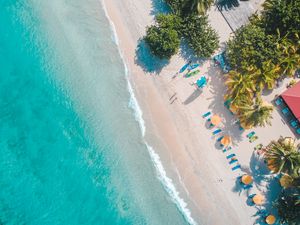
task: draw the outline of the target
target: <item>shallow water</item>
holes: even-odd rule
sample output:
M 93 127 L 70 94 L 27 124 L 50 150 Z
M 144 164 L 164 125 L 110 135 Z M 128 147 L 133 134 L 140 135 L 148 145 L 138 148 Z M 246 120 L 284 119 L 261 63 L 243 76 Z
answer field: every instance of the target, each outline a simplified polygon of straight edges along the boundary
M 95 0 L 0 0 L 0 153 L 0 224 L 154 224 L 186 224 L 184 217 L 158 178 L 132 108 L 136 105 L 129 101 L 134 97 L 129 94 L 124 66 L 113 37 L 109 24 L 99 1 Z

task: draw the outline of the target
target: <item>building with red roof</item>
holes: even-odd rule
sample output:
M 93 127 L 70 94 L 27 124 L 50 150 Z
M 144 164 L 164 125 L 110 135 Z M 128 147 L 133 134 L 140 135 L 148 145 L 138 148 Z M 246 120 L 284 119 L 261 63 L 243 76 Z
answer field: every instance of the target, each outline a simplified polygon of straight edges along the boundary
M 298 121 L 300 122 L 300 82 L 298 82 L 292 87 L 288 89 L 283 93 L 281 95 L 282 98 L 293 114 Z

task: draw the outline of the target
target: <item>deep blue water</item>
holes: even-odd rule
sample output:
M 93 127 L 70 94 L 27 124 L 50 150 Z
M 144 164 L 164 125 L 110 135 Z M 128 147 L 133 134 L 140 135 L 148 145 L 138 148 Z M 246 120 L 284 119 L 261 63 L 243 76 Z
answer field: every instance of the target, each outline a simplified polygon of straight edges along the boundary
M 186 224 L 184 217 L 165 190 L 159 180 L 134 115 L 134 111 L 128 106 L 130 99 L 124 67 L 117 48 L 112 38 L 111 30 L 99 0 L 0 0 L 0 178 L 0 224 L 52 225 L 63 224 Z

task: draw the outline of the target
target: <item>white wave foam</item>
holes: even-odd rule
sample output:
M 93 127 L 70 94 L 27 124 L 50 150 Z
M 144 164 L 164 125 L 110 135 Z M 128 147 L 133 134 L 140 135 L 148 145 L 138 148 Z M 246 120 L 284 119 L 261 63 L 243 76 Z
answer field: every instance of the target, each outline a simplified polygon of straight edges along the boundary
M 196 225 L 197 224 L 192 217 L 190 211 L 187 207 L 187 203 L 179 196 L 179 192 L 177 191 L 175 186 L 172 180 L 167 175 L 159 156 L 149 144 L 144 140 L 146 146 L 148 150 L 151 160 L 155 167 L 158 178 L 169 195 L 179 210 L 183 215 L 187 222 L 192 225 Z M 113 35 L 113 39 L 118 47 L 119 54 L 123 62 L 127 81 L 127 86 L 130 96 L 129 107 L 133 109 L 135 117 L 135 119 L 138 123 L 140 127 L 143 138 L 145 135 L 146 129 L 142 111 L 135 96 L 132 86 L 129 80 L 129 72 L 123 54 L 119 45 L 119 41 L 114 23 L 113 23 L 108 14 L 104 1 L 101 1 L 105 14 L 109 21 Z
M 166 173 L 159 156 L 153 149 L 153 148 L 146 143 L 146 145 L 150 154 L 151 159 L 155 166 L 157 173 L 159 179 L 168 193 L 179 209 L 183 214 L 188 223 L 192 225 L 196 225 L 197 224 L 192 217 L 190 211 L 187 207 L 187 203 L 181 198 L 180 199 L 179 193 L 176 189 L 173 183 L 172 179 L 169 178 Z

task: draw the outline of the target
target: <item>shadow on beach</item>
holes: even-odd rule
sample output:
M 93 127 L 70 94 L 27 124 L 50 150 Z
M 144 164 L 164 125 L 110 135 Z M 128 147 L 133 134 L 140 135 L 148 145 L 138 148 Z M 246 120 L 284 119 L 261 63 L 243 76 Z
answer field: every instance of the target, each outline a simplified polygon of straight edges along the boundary
M 221 11 L 224 10 L 229 10 L 239 6 L 240 5 L 239 0 L 218 0 L 216 1 L 216 5 Z
M 138 42 L 138 45 L 136 50 L 135 59 L 135 64 L 139 65 L 142 69 L 146 72 L 152 73 L 159 74 L 163 68 L 165 66 L 169 64 L 169 60 L 163 60 L 156 57 L 152 54 L 151 53 L 149 48 L 146 44 L 144 40 L 140 39 Z
M 183 102 L 184 105 L 188 105 L 189 104 L 199 97 L 201 95 L 202 91 L 203 90 L 201 90 L 197 88 L 198 89 L 195 89 L 193 93 Z
M 231 112 L 225 107 L 223 103 L 224 101 L 224 95 L 226 91 L 224 84 L 225 80 L 224 75 L 219 68 L 215 66 L 214 66 L 212 62 L 210 66 L 208 69 L 208 73 L 210 80 L 209 90 L 213 95 L 214 96 L 210 99 L 211 101 L 209 108 L 213 114 L 215 114 L 219 115 L 222 119 L 223 125 L 222 129 L 224 134 L 232 136 L 232 143 L 234 146 L 237 142 L 241 141 L 242 137 L 243 131 L 240 130 L 238 125 L 236 124 L 237 120 L 237 117 L 231 114 Z
M 179 54 L 184 60 L 188 62 L 189 61 L 193 61 L 191 62 L 196 63 L 203 64 L 207 59 L 196 57 L 194 51 L 190 48 L 185 40 L 182 40 L 180 46 Z
M 166 0 L 152 0 L 152 6 L 151 10 L 150 15 L 155 15 L 159 13 L 168 13 L 172 10 L 170 8 L 165 1 Z

